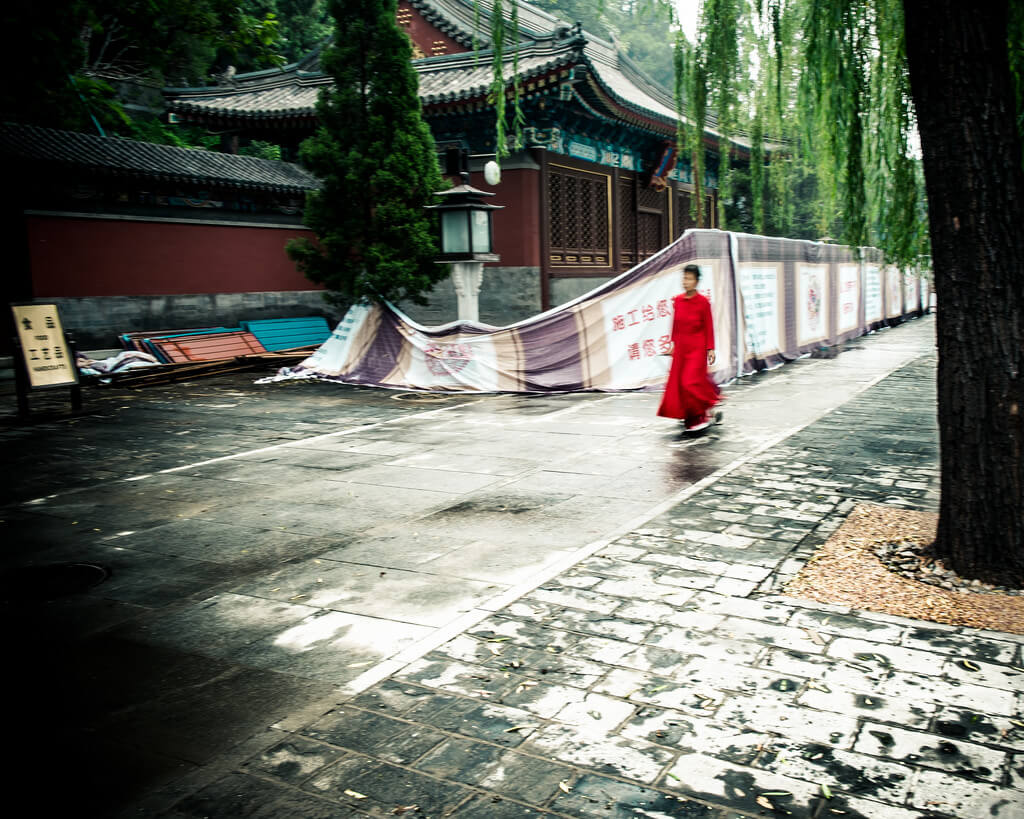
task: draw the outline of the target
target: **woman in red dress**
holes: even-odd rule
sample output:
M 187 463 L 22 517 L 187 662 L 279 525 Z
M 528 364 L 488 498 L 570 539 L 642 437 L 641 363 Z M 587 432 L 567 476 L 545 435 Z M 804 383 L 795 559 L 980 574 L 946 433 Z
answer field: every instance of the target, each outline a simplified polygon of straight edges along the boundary
M 674 297 L 674 313 L 671 337 L 672 343 L 672 361 L 667 384 L 658 412 L 659 416 L 684 420 L 687 431 L 703 430 L 720 417 L 720 412 L 713 417 L 709 413 L 720 400 L 719 390 L 708 374 L 708 366 L 715 362 L 714 335 L 710 302 L 696 290 L 701 271 L 696 264 L 687 264 L 683 272 L 683 286 L 685 292 Z

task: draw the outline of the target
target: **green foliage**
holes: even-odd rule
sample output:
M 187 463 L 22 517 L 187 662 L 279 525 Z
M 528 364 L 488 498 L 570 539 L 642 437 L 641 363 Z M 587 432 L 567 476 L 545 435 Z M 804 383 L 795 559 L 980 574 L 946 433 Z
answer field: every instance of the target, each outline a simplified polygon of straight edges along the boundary
M 268 160 L 281 160 L 281 150 L 280 146 L 269 142 L 254 140 L 247 145 L 239 148 L 238 154 Z
M 302 147 L 303 163 L 322 180 L 323 189 L 308 196 L 304 220 L 316 232 L 317 241 L 300 240 L 289 243 L 288 254 L 311 280 L 327 286 L 335 302 L 342 306 L 366 299 L 426 303 L 425 294 L 446 274 L 433 260 L 437 256 L 432 220 L 424 209 L 442 183 L 432 137 L 421 116 L 417 77 L 411 65 L 411 41 L 395 24 L 396 0 L 332 0 L 330 10 L 336 22 L 333 44 L 323 52 L 323 67 L 336 81 L 321 91 L 317 107 L 320 128 Z
M 221 70 L 242 56 L 256 67 L 268 67 L 283 62 L 276 50 L 279 22 L 271 13 L 260 17 L 245 12 L 235 0 L 150 0 L 130 3 L 119 0 L 58 0 L 53 3 L 7 0 L 4 19 L 22 41 L 23 61 L 17 65 L 18 76 L 0 88 L 0 113 L 6 119 L 82 131 L 97 131 L 94 119 L 107 132 L 131 135 L 133 128 L 115 86 L 123 81 L 152 89 L 168 84 L 205 84 L 213 70 Z
M 131 121 L 127 136 L 142 141 L 185 148 L 199 148 L 207 150 L 217 150 L 221 137 L 209 133 L 202 127 L 191 125 L 167 124 L 154 117 L 139 117 Z
M 298 61 L 323 42 L 331 33 L 331 23 L 327 0 L 242 0 L 241 9 L 254 20 L 264 20 L 271 17 L 276 23 L 277 39 L 273 44 L 277 52 L 289 63 Z M 267 67 L 265 61 L 242 59 L 235 65 L 240 72 Z
M 671 4 L 652 0 L 619 0 L 613 3 L 602 0 L 529 0 L 532 4 L 541 8 L 569 23 L 580 22 L 586 31 L 605 40 L 612 41 L 648 76 L 665 88 L 672 88 L 674 81 L 672 50 L 666 47 L 672 39 L 671 25 L 675 19 L 675 9 Z

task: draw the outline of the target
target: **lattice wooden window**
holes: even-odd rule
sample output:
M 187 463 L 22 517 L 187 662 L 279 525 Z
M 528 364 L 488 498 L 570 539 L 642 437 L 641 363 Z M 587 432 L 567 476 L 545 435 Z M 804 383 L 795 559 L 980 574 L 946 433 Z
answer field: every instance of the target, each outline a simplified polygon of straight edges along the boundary
M 675 217 L 676 223 L 676 234 L 680 235 L 686 230 L 696 226 L 696 221 L 691 212 L 692 193 L 685 191 L 681 191 L 678 195 L 676 213 Z
M 645 210 L 637 214 L 638 224 L 638 235 L 640 254 L 640 260 L 645 259 L 656 253 L 663 247 L 662 226 L 662 214 Z
M 619 228 L 620 266 L 625 269 L 633 266 L 636 262 L 636 213 L 633 190 L 633 177 L 622 175 L 620 179 L 618 195 L 619 209 Z
M 681 235 L 686 229 L 696 227 L 696 219 L 691 214 L 691 205 L 693 192 L 687 191 L 680 191 L 678 197 L 678 205 L 675 218 L 676 224 L 676 236 Z M 704 228 L 714 227 L 715 215 L 712 196 L 708 195 L 704 197 Z
M 549 171 L 548 184 L 549 216 L 549 260 L 553 267 L 610 267 L 610 204 L 608 196 L 609 178 L 606 174 L 594 173 L 552 167 Z
M 663 211 L 666 204 L 666 194 L 653 189 L 649 187 L 642 187 L 638 193 L 638 207 Z

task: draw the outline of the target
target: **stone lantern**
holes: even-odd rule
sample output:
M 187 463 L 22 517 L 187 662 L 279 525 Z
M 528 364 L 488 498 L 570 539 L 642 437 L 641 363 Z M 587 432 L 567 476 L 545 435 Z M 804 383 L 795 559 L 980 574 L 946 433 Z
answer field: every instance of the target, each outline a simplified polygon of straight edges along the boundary
M 485 202 L 483 198 L 496 195 L 470 186 L 468 172 L 462 170 L 459 185 L 436 193 L 441 200 L 439 204 L 426 206 L 440 213 L 440 255 L 436 261 L 451 264 L 450 273 L 458 300 L 458 318 L 462 320 L 479 321 L 479 309 L 478 298 L 481 285 L 484 262 L 498 261 L 500 257 L 493 252 L 492 212 L 503 207 Z

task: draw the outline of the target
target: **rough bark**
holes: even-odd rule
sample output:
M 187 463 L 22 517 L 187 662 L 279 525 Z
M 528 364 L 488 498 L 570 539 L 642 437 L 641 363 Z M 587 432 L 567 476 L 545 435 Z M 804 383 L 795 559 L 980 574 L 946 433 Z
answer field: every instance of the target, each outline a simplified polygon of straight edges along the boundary
M 936 551 L 962 575 L 1024 587 L 1024 263 L 1024 176 L 1007 48 L 1007 0 L 971 3 L 954 0 L 904 0 L 906 39 L 911 85 L 919 123 L 927 192 L 937 300 L 938 400 L 941 453 L 941 502 Z

